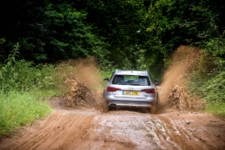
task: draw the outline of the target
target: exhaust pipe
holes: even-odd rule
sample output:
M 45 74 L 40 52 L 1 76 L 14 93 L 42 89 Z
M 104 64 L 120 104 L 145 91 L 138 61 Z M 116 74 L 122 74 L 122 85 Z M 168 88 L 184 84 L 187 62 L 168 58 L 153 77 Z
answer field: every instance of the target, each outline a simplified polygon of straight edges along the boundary
M 116 104 L 110 104 L 109 106 L 113 108 L 116 108 Z

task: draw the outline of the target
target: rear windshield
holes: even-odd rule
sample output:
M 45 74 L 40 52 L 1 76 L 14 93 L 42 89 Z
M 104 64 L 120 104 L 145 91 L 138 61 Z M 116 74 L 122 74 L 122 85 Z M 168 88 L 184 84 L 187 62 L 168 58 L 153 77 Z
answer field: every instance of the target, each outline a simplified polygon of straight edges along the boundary
M 150 84 L 149 78 L 146 76 L 126 75 L 115 75 L 113 79 L 112 84 L 125 85 L 129 85 L 144 86 L 149 86 Z

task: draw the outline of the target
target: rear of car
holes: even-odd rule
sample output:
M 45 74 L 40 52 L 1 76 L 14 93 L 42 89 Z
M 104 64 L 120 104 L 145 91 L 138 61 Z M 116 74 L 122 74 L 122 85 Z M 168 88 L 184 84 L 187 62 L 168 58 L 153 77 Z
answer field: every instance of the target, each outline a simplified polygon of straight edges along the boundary
M 151 107 L 157 103 L 157 92 L 155 84 L 152 81 L 148 72 L 148 71 L 125 70 L 124 70 L 116 70 L 108 81 L 106 86 L 104 90 L 104 98 L 109 108 L 110 107 L 124 106 L 139 107 Z

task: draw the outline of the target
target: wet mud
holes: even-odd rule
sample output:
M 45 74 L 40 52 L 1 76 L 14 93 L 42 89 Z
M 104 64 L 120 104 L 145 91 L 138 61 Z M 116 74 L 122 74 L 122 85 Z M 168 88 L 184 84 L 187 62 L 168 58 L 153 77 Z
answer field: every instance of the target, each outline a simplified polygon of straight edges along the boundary
M 54 109 L 54 112 L 42 120 L 35 121 L 31 126 L 19 130 L 17 136 L 5 138 L 0 141 L 0 150 L 27 150 L 34 149 L 39 150 L 48 149 L 83 150 L 87 150 L 91 149 L 96 150 L 109 150 L 113 149 L 124 150 L 142 150 L 151 149 L 156 150 L 160 149 L 167 150 L 197 150 L 201 149 L 208 150 L 221 150 L 225 149 L 225 121 L 206 113 L 184 111 L 163 113 L 159 114 L 154 114 L 145 113 L 134 110 L 117 110 L 104 113 L 104 112 L 95 109 L 79 108 L 58 108 Z

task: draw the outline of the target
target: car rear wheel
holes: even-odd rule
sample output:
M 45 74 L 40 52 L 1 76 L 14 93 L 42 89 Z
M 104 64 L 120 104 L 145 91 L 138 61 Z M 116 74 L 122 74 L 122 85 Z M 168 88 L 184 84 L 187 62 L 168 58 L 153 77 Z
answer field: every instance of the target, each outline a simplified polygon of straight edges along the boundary
M 155 103 L 151 108 L 151 112 L 150 110 L 151 114 L 157 114 L 159 101 L 159 97 L 157 95 L 157 99 Z
M 116 107 L 108 106 L 108 111 L 112 111 L 116 110 Z

